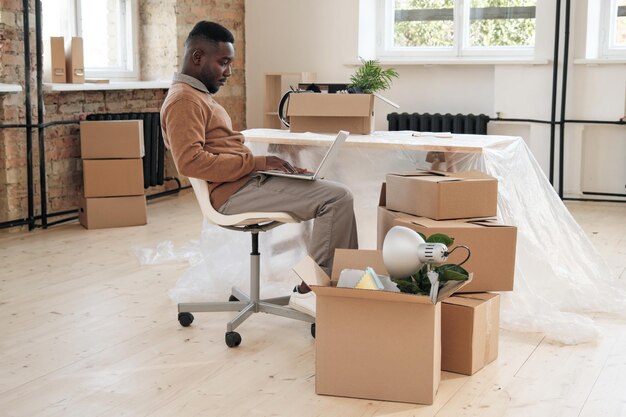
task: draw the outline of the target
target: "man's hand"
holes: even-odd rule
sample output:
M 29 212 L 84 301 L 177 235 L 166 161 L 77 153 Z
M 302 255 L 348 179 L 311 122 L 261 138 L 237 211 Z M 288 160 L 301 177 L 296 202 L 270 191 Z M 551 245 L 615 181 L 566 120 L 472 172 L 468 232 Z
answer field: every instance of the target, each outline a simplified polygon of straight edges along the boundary
M 268 170 L 277 170 L 288 173 L 305 173 L 308 171 L 303 168 L 295 167 L 288 162 L 278 157 L 274 156 L 266 156 L 266 165 Z

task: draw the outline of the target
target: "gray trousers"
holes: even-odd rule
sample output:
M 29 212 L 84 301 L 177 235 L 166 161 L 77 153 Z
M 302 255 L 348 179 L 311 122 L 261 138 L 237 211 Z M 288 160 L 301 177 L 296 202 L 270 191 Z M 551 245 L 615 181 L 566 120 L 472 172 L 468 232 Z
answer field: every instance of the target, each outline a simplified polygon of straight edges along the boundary
M 358 249 L 357 230 L 352 195 L 348 188 L 342 184 L 325 180 L 311 181 L 269 176 L 259 174 L 254 176 L 245 186 L 229 198 L 218 210 L 225 215 L 249 212 L 286 212 L 299 221 L 315 219 L 307 252 L 320 266 L 330 276 L 335 248 Z

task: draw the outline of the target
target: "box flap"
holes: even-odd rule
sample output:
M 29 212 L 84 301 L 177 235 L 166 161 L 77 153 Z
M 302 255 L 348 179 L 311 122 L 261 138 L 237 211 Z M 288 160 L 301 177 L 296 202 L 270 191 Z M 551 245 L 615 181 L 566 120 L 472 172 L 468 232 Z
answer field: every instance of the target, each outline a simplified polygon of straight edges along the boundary
M 484 303 L 486 301 L 472 298 L 461 297 L 460 294 L 456 294 L 443 301 L 444 303 L 449 304 L 465 307 L 474 308 Z
M 470 171 L 456 172 L 455 171 L 454 176 L 462 178 L 473 179 L 482 180 L 480 179 L 489 180 L 496 180 L 496 178 L 485 173 L 481 171 L 473 170 Z
M 386 174 L 404 177 L 426 177 L 419 180 L 426 180 L 435 182 L 442 181 L 459 181 L 467 179 L 478 180 L 488 180 L 493 181 L 497 180 L 493 177 L 480 171 L 450 172 L 431 170 L 410 170 L 412 171 L 393 172 Z
M 311 288 L 315 293 L 318 296 L 353 298 L 364 300 L 382 301 L 398 303 L 398 302 L 418 304 L 432 304 L 429 296 L 425 295 L 418 295 L 405 293 L 384 291 L 385 290 L 373 290 L 337 287 L 315 286 L 311 286 Z
M 409 171 L 388 173 L 387 176 L 394 176 L 408 178 L 414 178 L 420 181 L 425 181 L 437 183 L 438 182 L 463 181 L 464 179 L 454 173 L 455 175 L 452 173 L 436 171 L 420 170 L 413 170 Z
M 288 112 L 288 116 L 317 117 L 370 117 L 373 110 L 373 96 L 370 94 L 336 94 L 302 93 L 292 93 L 289 98 Z
M 463 178 L 448 176 L 441 176 L 431 175 L 429 176 L 424 176 L 419 178 L 419 181 L 424 181 L 436 183 L 451 182 L 457 182 L 464 181 L 464 179 Z
M 434 176 L 445 177 L 450 175 L 450 173 L 442 171 L 417 169 L 415 170 L 391 172 L 386 175 L 392 175 L 406 177 L 415 177 L 430 176 Z
M 308 285 L 323 286 L 323 287 L 331 285 L 330 279 L 327 275 L 310 256 L 306 256 L 297 264 L 293 267 L 293 271 L 297 274 L 300 279 Z
M 465 281 L 448 281 L 440 288 L 436 297 L 436 302 L 442 301 L 446 299 L 466 285 L 470 283 L 473 279 L 473 273 L 469 273 L 469 278 Z
M 417 217 L 414 216 L 410 217 L 400 217 L 394 220 L 395 222 L 402 223 L 406 222 L 409 223 L 427 228 L 468 228 L 491 227 L 512 228 L 513 226 L 501 223 L 495 218 L 481 218 L 465 219 L 443 220 L 435 220 L 424 217 Z
M 474 224 L 474 225 L 482 227 L 515 227 L 510 225 L 509 225 L 498 222 L 498 220 L 494 218 L 486 218 L 484 219 L 470 219 L 466 220 L 466 223 Z
M 419 171 L 392 172 L 386 174 L 389 176 L 410 177 L 422 177 L 436 175 L 427 171 L 417 170 Z
M 394 219 L 394 224 L 402 225 L 402 223 L 408 223 L 427 228 L 477 228 L 481 226 L 475 224 L 466 222 L 462 220 L 435 220 L 424 217 L 403 217 L 401 218 Z
M 337 249 L 336 248 L 335 252 L 331 277 L 331 282 L 336 283 L 342 270 L 345 269 L 360 269 L 364 270 L 368 267 L 372 267 L 377 274 L 382 275 L 389 275 L 387 269 L 385 268 L 381 251 L 373 250 L 338 249 Z
M 379 202 L 378 206 L 381 207 L 385 207 L 386 205 L 386 184 L 384 181 L 381 185 L 381 189 L 379 198 Z
M 499 296 L 500 295 L 496 293 L 482 292 L 480 293 L 473 293 L 455 294 L 454 298 L 455 297 L 463 298 L 467 299 L 478 300 L 486 301 L 494 298 Z

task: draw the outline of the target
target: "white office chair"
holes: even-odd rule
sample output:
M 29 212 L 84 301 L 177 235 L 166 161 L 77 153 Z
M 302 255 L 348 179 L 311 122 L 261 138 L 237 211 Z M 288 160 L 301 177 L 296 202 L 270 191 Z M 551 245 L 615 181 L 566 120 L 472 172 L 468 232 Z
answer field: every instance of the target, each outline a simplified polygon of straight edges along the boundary
M 310 331 L 314 334 L 315 318 L 288 307 L 289 296 L 260 300 L 260 254 L 258 250 L 258 234 L 286 223 L 298 223 L 295 219 L 285 212 L 247 213 L 232 215 L 224 215 L 215 210 L 210 201 L 210 196 L 207 182 L 196 178 L 189 178 L 202 212 L 207 221 L 227 229 L 251 233 L 252 243 L 252 251 L 250 255 L 250 294 L 249 296 L 233 286 L 229 302 L 178 303 L 178 322 L 185 327 L 190 326 L 194 319 L 192 312 L 211 312 L 240 311 L 228 324 L 225 336 L 225 343 L 230 347 L 237 347 L 241 342 L 241 336 L 234 330 L 248 318 L 253 313 L 262 312 L 300 320 L 312 323 Z

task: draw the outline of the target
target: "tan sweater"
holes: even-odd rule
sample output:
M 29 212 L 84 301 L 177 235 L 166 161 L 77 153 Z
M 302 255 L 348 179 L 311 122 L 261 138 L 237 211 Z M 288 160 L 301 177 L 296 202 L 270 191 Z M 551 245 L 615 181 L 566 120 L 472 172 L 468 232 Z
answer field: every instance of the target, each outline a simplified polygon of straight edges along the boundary
M 266 158 L 262 156 L 254 156 L 244 144 L 244 138 L 241 133 L 233 130 L 231 120 L 225 109 L 214 100 L 203 85 L 193 77 L 177 74 L 161 109 L 161 125 L 166 147 L 171 150 L 174 162 L 179 173 L 185 176 L 208 180 L 212 205 L 217 209 L 233 194 L 241 188 L 248 180 L 251 172 L 266 169 Z

